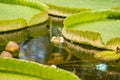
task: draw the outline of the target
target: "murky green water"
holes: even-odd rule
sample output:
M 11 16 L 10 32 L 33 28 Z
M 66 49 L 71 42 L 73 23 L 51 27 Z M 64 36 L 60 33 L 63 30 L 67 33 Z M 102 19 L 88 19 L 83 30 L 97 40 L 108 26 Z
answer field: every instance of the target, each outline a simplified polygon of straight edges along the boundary
M 120 67 L 116 66 L 119 65 L 120 65 L 119 63 L 111 63 L 101 62 L 94 59 L 89 58 L 87 58 L 92 56 L 84 56 L 84 60 L 83 58 L 79 59 L 74 56 L 70 51 L 72 51 L 72 49 L 64 49 L 64 46 L 61 44 L 60 44 L 56 46 L 50 42 L 52 36 L 62 36 L 61 33 L 61 29 L 63 26 L 61 22 L 58 21 L 60 20 L 59 18 L 57 22 L 49 21 L 51 22 L 50 26 L 48 22 L 48 24 L 41 24 L 35 27 L 31 27 L 26 29 L 24 29 L 21 31 L 26 30 L 20 35 L 29 35 L 25 38 L 21 37 L 22 39 L 22 41 L 20 42 L 18 42 L 21 48 L 20 51 L 20 57 L 18 58 L 22 59 L 29 60 L 37 62 L 44 64 L 51 65 L 51 64 L 55 64 L 56 66 L 61 68 L 72 72 L 79 76 L 82 80 L 120 80 Z M 76 53 L 81 53 L 79 52 L 73 52 Z M 2 46 L 1 49 L 2 51 Z M 49 26 L 51 27 L 48 27 Z M 14 41 L 14 38 L 13 39 Z

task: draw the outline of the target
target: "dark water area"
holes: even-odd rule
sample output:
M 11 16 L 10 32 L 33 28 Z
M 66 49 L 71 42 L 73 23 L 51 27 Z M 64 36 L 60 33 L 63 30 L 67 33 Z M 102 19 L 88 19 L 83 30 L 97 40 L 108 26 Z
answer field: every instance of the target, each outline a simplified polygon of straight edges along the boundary
M 120 65 L 119 63 L 111 63 L 103 62 L 93 59 L 89 59 L 83 58 L 85 59 L 79 59 L 76 57 L 72 54 L 73 53 L 68 52 L 73 50 L 67 50 L 61 47 L 65 47 L 61 44 L 60 44 L 57 46 L 56 46 L 52 43 L 51 42 L 51 38 L 54 36 L 62 36 L 61 32 L 63 25 L 61 21 L 63 20 L 58 19 L 58 21 L 51 21 L 54 19 L 51 19 L 50 22 L 49 22 L 45 25 L 42 24 L 42 27 L 41 25 L 34 27 L 34 26 L 26 30 L 24 34 L 27 34 L 27 38 L 26 35 L 23 40 L 20 43 L 19 41 L 20 49 L 20 54 L 19 58 L 22 59 L 33 61 L 47 65 L 55 65 L 60 68 L 70 71 L 74 73 L 78 76 L 83 80 L 120 80 L 120 67 L 116 66 L 119 65 Z M 88 56 L 85 57 L 89 57 L 89 54 Z M 78 53 L 77 51 L 76 53 Z M 1 49 L 2 51 L 2 48 Z

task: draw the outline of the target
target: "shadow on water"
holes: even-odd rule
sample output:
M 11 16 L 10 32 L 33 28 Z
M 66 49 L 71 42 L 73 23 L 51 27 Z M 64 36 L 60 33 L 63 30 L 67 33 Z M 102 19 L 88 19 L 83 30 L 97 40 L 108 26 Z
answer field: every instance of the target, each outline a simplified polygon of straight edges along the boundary
M 120 64 L 118 63 L 111 63 L 101 62 L 94 59 L 86 59 L 84 56 L 84 59 L 79 59 L 74 56 L 69 52 L 73 50 L 74 49 L 65 49 L 61 47 L 64 45 L 60 44 L 59 45 L 60 47 L 55 46 L 55 45 L 50 42 L 51 38 L 51 37 L 56 36 L 62 36 L 61 31 L 61 30 L 63 26 L 62 21 L 63 21 L 62 19 L 60 20 L 52 17 L 52 18 L 49 23 L 30 27 L 24 30 L 23 30 L 22 34 L 26 36 L 25 38 L 24 36 L 19 44 L 20 46 L 20 57 L 18 58 L 23 59 L 38 62 L 44 64 L 51 65 L 53 64 L 60 68 L 70 71 L 74 73 L 79 76 L 82 80 L 120 80 L 120 66 L 116 66 Z M 74 53 L 81 53 L 79 52 L 75 52 L 74 50 Z M 54 20 L 56 21 L 51 21 Z

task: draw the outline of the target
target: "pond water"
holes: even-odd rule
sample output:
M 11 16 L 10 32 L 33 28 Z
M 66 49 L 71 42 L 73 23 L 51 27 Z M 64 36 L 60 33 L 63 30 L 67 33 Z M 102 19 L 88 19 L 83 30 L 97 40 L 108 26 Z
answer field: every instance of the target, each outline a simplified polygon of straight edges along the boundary
M 74 73 L 79 76 L 82 80 L 120 80 L 120 67 L 116 66 L 119 65 L 120 65 L 119 63 L 108 63 L 95 60 L 96 59 L 87 58 L 85 57 L 89 57 L 89 55 L 84 57 L 84 59 L 79 59 L 73 55 L 73 54 L 69 52 L 73 50 L 71 49 L 64 49 L 64 46 L 61 44 L 60 44 L 56 46 L 50 41 L 53 36 L 62 36 L 61 32 L 62 26 L 63 28 L 62 19 L 55 19 L 59 21 L 54 21 L 53 17 L 48 24 L 44 25 L 43 24 L 36 27 L 32 27 L 31 29 L 27 29 L 28 33 L 26 38 L 22 40 L 23 41 L 19 43 L 20 47 L 20 57 L 18 58 L 23 59 L 33 61 L 48 65 L 53 65 L 53 64 L 60 68 L 70 71 Z M 41 31 L 41 29 L 43 29 L 44 32 Z M 44 28 L 40 28 L 40 27 L 44 27 Z M 78 53 L 77 51 L 76 53 Z

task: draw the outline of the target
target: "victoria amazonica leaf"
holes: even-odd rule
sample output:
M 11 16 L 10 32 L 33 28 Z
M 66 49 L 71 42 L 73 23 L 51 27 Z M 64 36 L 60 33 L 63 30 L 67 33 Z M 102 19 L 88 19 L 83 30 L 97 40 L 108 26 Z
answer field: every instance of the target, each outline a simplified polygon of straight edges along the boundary
M 29 26 L 34 25 L 45 22 L 48 18 L 48 14 L 47 13 L 48 7 L 42 3 L 37 1 L 31 0 L 11 0 L 13 1 L 9 0 L 0 0 L 0 32 L 15 30 L 23 28 Z
M 0 80 L 69 80 L 67 79 L 72 80 L 80 80 L 77 76 L 72 73 L 69 72 L 58 68 L 54 68 L 47 66 L 37 63 L 28 61 L 14 59 L 4 58 L 0 58 Z
M 115 51 L 100 51 L 102 52 L 98 52 L 94 54 L 94 57 L 99 60 L 108 61 L 115 61 L 120 60 L 120 53 L 118 53 Z
M 96 10 L 111 9 L 114 9 L 119 10 L 120 8 L 120 1 L 118 0 L 106 0 L 108 1 L 102 0 L 42 0 L 44 2 L 50 7 L 49 13 L 53 15 L 63 16 L 67 16 L 72 14 L 74 13 L 83 12 L 81 11 Z M 37 0 L 40 1 L 41 1 L 41 0 Z
M 81 13 L 70 16 L 65 19 L 64 23 L 64 27 L 62 31 L 62 33 L 66 39 L 71 40 L 80 44 L 84 44 L 89 45 L 100 48 L 113 49 L 114 49 L 115 51 L 116 47 L 120 47 L 120 42 L 119 44 L 120 40 L 120 11 L 110 10 L 104 11 L 105 10 L 101 11 L 87 12 L 85 12 Z

